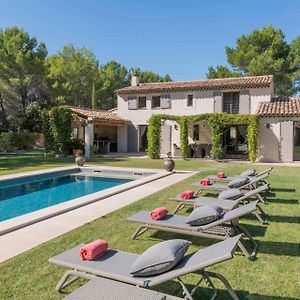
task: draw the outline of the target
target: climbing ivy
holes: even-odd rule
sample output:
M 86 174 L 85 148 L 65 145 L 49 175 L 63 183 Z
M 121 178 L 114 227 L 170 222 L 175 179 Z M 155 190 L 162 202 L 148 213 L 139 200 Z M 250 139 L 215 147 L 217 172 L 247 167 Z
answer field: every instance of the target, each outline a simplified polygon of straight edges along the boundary
M 149 157 L 153 159 L 157 159 L 160 158 L 160 149 L 161 127 L 165 120 L 171 120 L 178 121 L 180 117 L 171 115 L 159 114 L 155 114 L 157 115 L 152 115 L 148 122 L 148 126 L 147 135 L 148 144 L 147 153 Z
M 72 130 L 71 127 L 71 123 L 74 118 L 73 114 L 67 106 L 56 106 L 50 110 L 49 115 L 49 119 L 53 136 L 55 143 L 55 148 L 54 150 L 58 153 L 66 155 L 69 151 L 69 149 L 71 138 L 71 134 Z
M 163 122 L 167 120 L 172 120 L 177 121 L 180 127 L 180 140 L 181 158 L 186 159 L 189 153 L 188 136 L 188 124 L 196 122 L 205 121 L 209 124 L 212 130 L 212 147 L 211 152 L 214 159 L 218 159 L 221 158 L 222 152 L 222 142 L 223 134 L 226 124 L 247 124 L 247 138 L 249 157 L 250 161 L 255 161 L 256 157 L 258 128 L 258 119 L 256 115 L 239 115 L 223 113 L 210 113 L 206 114 L 187 116 L 161 115 L 163 114 L 154 115 L 149 119 L 147 136 L 148 140 L 148 155 L 152 158 L 160 158 L 160 147 L 161 127 Z

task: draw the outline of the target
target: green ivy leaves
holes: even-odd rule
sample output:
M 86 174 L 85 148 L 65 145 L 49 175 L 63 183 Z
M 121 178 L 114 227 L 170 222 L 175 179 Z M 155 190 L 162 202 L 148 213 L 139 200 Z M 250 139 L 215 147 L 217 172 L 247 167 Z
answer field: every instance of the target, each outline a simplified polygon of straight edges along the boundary
M 191 123 L 203 121 L 207 122 L 211 126 L 212 132 L 212 148 L 211 152 L 214 159 L 220 159 L 222 155 L 222 141 L 225 124 L 247 124 L 247 140 L 249 152 L 249 158 L 252 162 L 256 160 L 257 150 L 258 122 L 258 117 L 255 115 L 238 115 L 223 113 L 213 113 L 209 114 L 205 114 L 189 116 L 178 116 L 161 114 L 153 115 L 148 122 L 148 131 L 147 135 L 148 141 L 148 147 L 147 152 L 150 158 L 156 159 L 160 158 L 160 148 L 161 126 L 165 120 L 170 120 L 177 121 L 180 127 L 180 141 L 181 157 L 184 159 L 188 158 L 189 153 L 188 136 L 188 124 Z

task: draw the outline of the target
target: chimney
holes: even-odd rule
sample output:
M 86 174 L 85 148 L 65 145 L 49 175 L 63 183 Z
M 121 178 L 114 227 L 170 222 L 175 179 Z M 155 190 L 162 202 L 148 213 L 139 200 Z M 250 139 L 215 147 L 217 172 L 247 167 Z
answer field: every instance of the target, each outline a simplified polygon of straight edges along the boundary
M 135 73 L 131 73 L 131 86 L 139 86 L 140 84 L 140 80 L 139 75 L 138 77 Z

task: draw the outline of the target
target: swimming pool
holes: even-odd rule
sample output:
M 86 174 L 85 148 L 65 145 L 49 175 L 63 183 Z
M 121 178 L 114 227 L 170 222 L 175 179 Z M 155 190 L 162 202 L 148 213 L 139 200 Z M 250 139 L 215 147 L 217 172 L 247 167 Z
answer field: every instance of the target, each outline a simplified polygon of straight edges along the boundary
M 78 170 L 72 171 L 60 172 L 49 174 L 33 176 L 17 179 L 8 180 L 0 182 L 0 221 L 2 221 L 33 212 L 44 208 L 68 201 L 97 192 L 101 191 L 120 185 L 133 181 L 133 179 L 104 177 L 96 173 L 88 172 L 78 172 Z

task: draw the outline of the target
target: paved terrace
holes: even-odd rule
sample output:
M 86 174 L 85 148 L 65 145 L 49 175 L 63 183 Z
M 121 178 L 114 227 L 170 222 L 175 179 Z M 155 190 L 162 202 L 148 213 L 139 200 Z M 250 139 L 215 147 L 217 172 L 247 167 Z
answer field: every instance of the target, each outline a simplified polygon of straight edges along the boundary
M 171 173 L 167 176 L 145 184 L 126 191 L 121 193 L 71 211 L 51 218 L 12 232 L 0 236 L 0 263 L 17 255 L 54 238 L 68 232 L 85 224 L 132 203 L 159 191 L 187 178 L 195 174 L 194 172 L 179 172 L 177 173 Z M 154 170 L 146 169 L 149 171 L 156 171 Z M 111 169 L 117 169 L 112 167 Z

